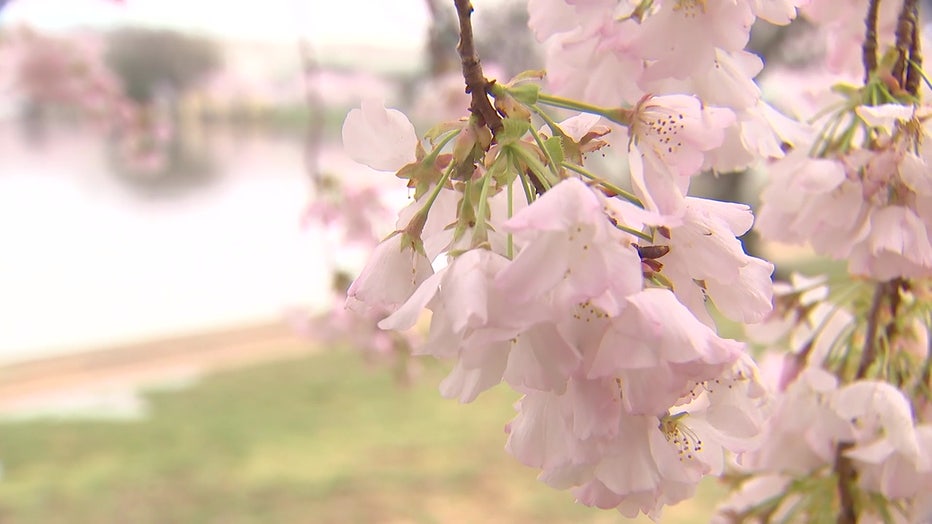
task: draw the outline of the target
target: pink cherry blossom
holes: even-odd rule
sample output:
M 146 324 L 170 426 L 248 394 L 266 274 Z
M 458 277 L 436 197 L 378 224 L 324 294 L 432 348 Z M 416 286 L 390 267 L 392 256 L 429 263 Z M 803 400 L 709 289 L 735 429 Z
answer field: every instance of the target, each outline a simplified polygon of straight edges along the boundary
M 704 153 L 721 146 L 724 136 L 724 129 L 734 123 L 734 114 L 727 109 L 704 107 L 697 98 L 685 95 L 645 96 L 633 111 L 629 128 L 630 139 L 629 154 L 632 182 L 649 209 L 675 215 L 681 210 L 683 197 L 688 186 L 688 177 L 698 173 L 704 162 Z
M 359 109 L 353 109 L 348 113 L 343 125 L 342 136 L 345 149 L 352 159 L 375 169 L 383 171 L 394 171 L 415 160 L 415 150 L 418 140 L 414 127 L 404 114 L 394 109 L 386 109 L 380 101 L 364 100 Z
M 580 365 L 580 354 L 561 335 L 540 306 L 516 304 L 511 296 L 495 286 L 496 277 L 510 264 L 506 258 L 484 249 L 474 249 L 460 255 L 439 273 L 426 281 L 398 311 L 379 324 L 383 329 L 405 329 L 411 327 L 424 307 L 432 311 L 430 332 L 426 344 L 415 350 L 415 354 L 430 354 L 439 358 L 458 358 L 455 369 L 440 387 L 444 396 L 459 398 L 463 402 L 470 402 L 481 392 L 505 380 L 514 387 L 563 392 L 569 375 Z
M 805 474 L 833 462 L 838 440 L 851 440 L 853 432 L 849 422 L 831 408 L 830 401 L 837 388 L 837 379 L 826 371 L 816 368 L 806 368 L 775 402 L 774 410 L 763 432 L 764 440 L 759 449 L 745 453 L 742 458 L 742 464 L 751 470 L 795 474 Z
M 670 246 L 670 251 L 661 260 L 664 265 L 663 272 L 673 281 L 675 294 L 701 318 L 707 318 L 695 282 L 704 282 L 701 296 L 708 295 L 720 311 L 730 318 L 743 322 L 759 322 L 771 310 L 772 294 L 771 274 L 773 270 L 772 264 L 745 254 L 741 242 L 736 238 L 749 230 L 753 219 L 748 206 L 691 197 L 687 197 L 681 226 L 670 228 L 669 239 L 659 237 L 657 244 Z
M 757 17 L 765 20 L 774 24 L 783 25 L 790 23 L 796 17 L 798 8 L 804 7 L 809 4 L 811 0 L 746 0 Z
M 571 178 L 562 181 L 532 204 L 516 214 L 503 225 L 503 229 L 514 234 L 525 245 L 512 264 L 499 274 L 497 281 L 502 290 L 521 302 L 538 300 L 546 294 L 552 293 L 555 306 L 565 311 L 576 307 L 578 303 L 597 297 L 609 290 L 622 296 L 637 292 L 642 285 L 640 258 L 628 239 L 628 235 L 621 233 L 610 223 L 593 191 L 578 179 Z
M 833 404 L 836 411 L 842 416 L 852 421 L 855 428 L 854 440 L 856 445 L 846 451 L 845 455 L 853 459 L 859 471 L 859 484 L 868 490 L 880 493 L 892 500 L 915 496 L 932 476 L 932 426 L 915 427 L 909 401 L 900 390 L 885 382 L 871 381 L 857 381 L 841 389 L 836 393 Z
M 375 249 L 361 273 L 347 291 L 346 307 L 352 310 L 362 312 L 375 311 L 387 314 L 395 311 L 408 300 L 422 282 L 428 278 L 433 272 L 431 264 L 416 239 L 412 239 L 408 234 L 399 231 L 394 233 L 380 243 Z
M 666 409 L 687 392 L 689 384 L 716 377 L 739 357 L 743 346 L 739 342 L 719 338 L 710 328 L 699 321 L 667 290 L 649 288 L 627 298 L 627 305 L 620 315 L 612 319 L 611 326 L 603 338 L 588 370 L 588 378 L 619 377 L 622 400 L 628 412 L 638 414 L 654 414 Z
M 697 97 L 685 95 L 667 95 L 663 96 L 648 96 L 639 102 L 634 111 L 630 127 L 631 140 L 635 149 L 650 158 L 653 163 L 667 167 L 671 173 L 682 176 L 696 175 L 702 165 L 703 153 L 721 145 L 725 128 L 735 122 L 733 112 L 720 108 L 704 107 Z
M 658 11 L 645 20 L 638 41 L 638 48 L 646 59 L 655 61 L 648 74 L 655 76 L 683 78 L 711 66 L 716 50 L 735 51 L 742 50 L 748 40 L 751 26 L 755 17 L 747 3 L 730 1 L 710 2 L 703 0 L 682 0 L 662 3 Z

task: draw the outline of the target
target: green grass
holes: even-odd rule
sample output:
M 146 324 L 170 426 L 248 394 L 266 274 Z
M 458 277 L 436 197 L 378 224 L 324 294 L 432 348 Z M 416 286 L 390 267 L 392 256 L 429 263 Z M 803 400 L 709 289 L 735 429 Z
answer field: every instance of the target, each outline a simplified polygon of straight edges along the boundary
M 513 416 L 511 405 L 517 396 L 500 386 L 468 406 L 440 398 L 435 388 L 443 372 L 430 368 L 410 388 L 396 386 L 389 369 L 367 367 L 352 353 L 331 351 L 298 361 L 280 362 L 213 376 L 185 391 L 150 393 L 151 416 L 136 422 L 11 422 L 0 424 L 0 456 L 5 470 L 0 485 L 0 523 L 58 523 L 273 523 L 624 522 L 616 512 L 595 510 L 575 504 L 568 493 L 555 491 L 534 480 L 535 472 L 520 465 L 503 451 L 505 422 Z M 663 522 L 706 522 L 720 488 L 711 482 L 700 486 L 700 497 L 667 511 Z

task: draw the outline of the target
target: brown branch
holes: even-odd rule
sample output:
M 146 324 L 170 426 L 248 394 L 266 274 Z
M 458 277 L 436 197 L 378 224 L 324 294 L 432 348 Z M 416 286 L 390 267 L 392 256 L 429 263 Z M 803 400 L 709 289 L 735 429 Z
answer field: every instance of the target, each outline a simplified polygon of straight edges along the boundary
M 862 61 L 864 68 L 864 79 L 865 85 L 869 80 L 871 75 L 876 71 L 878 64 L 877 54 L 878 40 L 877 30 L 879 5 L 880 0 L 870 0 L 868 11 L 865 21 L 866 30 L 864 42 L 862 46 Z
M 857 520 L 857 514 L 855 507 L 853 491 L 857 473 L 851 460 L 844 456 L 844 452 L 853 446 L 853 443 L 840 443 L 836 451 L 835 458 L 834 470 L 838 477 L 838 491 L 840 504 L 840 508 L 836 520 L 836 524 L 856 524 Z
M 915 3 L 913 14 L 913 19 L 916 23 L 913 24 L 912 44 L 909 51 L 909 66 L 906 73 L 905 87 L 907 92 L 913 95 L 918 95 L 922 76 L 921 36 L 918 21 L 920 20 L 919 11 L 920 3 Z
M 885 299 L 889 298 L 889 306 L 890 318 L 885 330 L 885 336 L 888 340 L 893 334 L 895 327 L 895 321 L 900 302 L 900 289 L 909 285 L 905 280 L 898 278 L 888 282 L 878 283 L 868 312 L 864 346 L 855 375 L 854 380 L 859 380 L 865 378 L 868 370 L 877 358 L 878 335 L 882 308 Z M 839 513 L 836 520 L 837 524 L 855 524 L 857 520 L 853 491 L 857 476 L 857 472 L 851 460 L 843 454 L 854 445 L 849 442 L 838 444 L 835 456 L 834 471 L 838 478 L 837 483 L 840 505 Z
M 494 135 L 502 126 L 502 119 L 490 102 L 488 95 L 488 90 L 491 85 L 490 81 L 484 77 L 478 55 L 475 47 L 471 19 L 473 8 L 470 0 L 454 0 L 459 22 L 460 41 L 456 47 L 461 59 L 463 76 L 466 84 L 466 92 L 471 95 L 470 111 L 479 118 L 480 124 L 488 127 Z
M 888 293 L 890 287 L 897 289 L 895 283 L 877 283 L 874 295 L 868 314 L 864 346 L 854 380 L 865 378 L 867 370 L 876 358 L 877 338 L 877 333 L 879 325 L 881 306 L 885 297 Z
M 895 63 L 891 72 L 893 77 L 899 82 L 900 86 L 904 86 L 906 80 L 904 75 L 910 51 L 913 47 L 913 38 L 916 33 L 916 27 L 919 23 L 915 16 L 918 11 L 918 0 L 904 0 L 902 9 L 899 15 L 895 35 L 896 36 L 895 45 L 897 53 L 897 57 Z

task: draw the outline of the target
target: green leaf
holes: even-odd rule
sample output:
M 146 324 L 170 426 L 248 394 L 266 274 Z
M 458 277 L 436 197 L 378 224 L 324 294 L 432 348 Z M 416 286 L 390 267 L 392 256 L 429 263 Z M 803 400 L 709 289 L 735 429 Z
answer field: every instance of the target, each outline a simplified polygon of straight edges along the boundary
M 532 83 L 528 83 L 509 88 L 508 93 L 518 101 L 526 105 L 536 104 L 538 102 L 540 91 L 540 86 Z
M 544 141 L 544 147 L 549 154 L 556 166 L 559 166 L 565 159 L 564 141 L 562 137 L 551 137 Z
M 514 118 L 504 118 L 502 121 L 503 126 L 496 137 L 498 141 L 498 143 L 504 145 L 521 140 L 530 129 L 530 123 L 526 120 Z
M 519 84 L 526 81 L 535 80 L 540 80 L 546 77 L 546 71 L 541 69 L 542 70 L 527 70 L 523 71 L 511 79 L 508 84 L 512 86 Z

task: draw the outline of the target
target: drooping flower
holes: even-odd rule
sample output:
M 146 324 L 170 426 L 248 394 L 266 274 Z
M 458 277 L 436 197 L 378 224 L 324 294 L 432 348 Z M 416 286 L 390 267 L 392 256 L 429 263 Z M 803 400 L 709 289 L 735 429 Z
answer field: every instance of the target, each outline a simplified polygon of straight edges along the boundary
M 615 377 L 619 379 L 622 400 L 628 412 L 636 414 L 654 414 L 664 411 L 687 392 L 691 383 L 716 377 L 738 359 L 743 347 L 739 342 L 718 337 L 713 330 L 701 322 L 666 289 L 649 288 L 626 298 L 627 305 L 612 322 L 588 368 L 588 378 Z
M 347 291 L 346 307 L 351 310 L 362 312 L 375 312 L 387 315 L 397 310 L 433 272 L 430 261 L 426 256 L 419 240 L 402 231 L 396 231 L 378 245 L 370 256 L 361 273 Z
M 715 50 L 738 51 L 745 48 L 755 16 L 746 2 L 732 1 L 679 0 L 668 2 L 663 2 L 657 12 L 645 19 L 638 41 L 638 47 L 644 58 L 654 61 L 648 74 L 657 77 L 667 77 L 684 78 L 709 67 L 714 59 Z
M 681 212 L 690 177 L 699 173 L 705 158 L 704 153 L 722 145 L 725 129 L 734 123 L 734 113 L 724 108 L 703 107 L 698 98 L 686 95 L 670 95 L 666 96 L 645 96 L 631 113 L 629 128 L 629 159 L 632 181 L 636 190 L 649 209 L 676 216 Z
M 503 229 L 514 234 L 524 245 L 514 261 L 497 276 L 498 285 L 520 303 L 536 300 L 550 294 L 555 308 L 569 312 L 579 303 L 599 296 L 608 291 L 624 296 L 640 290 L 643 281 L 639 256 L 631 244 L 629 236 L 616 229 L 609 221 L 597 196 L 580 179 L 570 178 L 559 183 L 537 200 L 504 223 Z
M 495 285 L 497 277 L 511 263 L 504 257 L 485 249 L 474 249 L 461 254 L 443 270 L 424 282 L 405 304 L 378 325 L 384 329 L 404 330 L 412 327 L 424 307 L 432 311 L 430 331 L 426 344 L 415 350 L 415 354 L 429 354 L 439 358 L 457 358 L 457 364 L 441 385 L 443 396 L 459 398 L 463 402 L 470 402 L 481 392 L 505 380 L 514 387 L 563 392 L 568 378 L 579 365 L 581 357 L 574 347 L 563 338 L 542 305 L 516 303 L 512 296 Z
M 392 109 L 386 109 L 382 103 L 374 100 L 362 100 L 361 108 L 353 109 L 348 113 L 343 125 L 342 132 L 344 148 L 352 159 L 375 169 L 383 171 L 394 171 L 415 160 L 415 150 L 418 143 L 418 139 L 413 125 L 402 112 Z
M 730 318 L 744 323 L 761 321 L 772 308 L 772 264 L 746 254 L 738 237 L 750 229 L 753 217 L 748 206 L 687 196 L 681 225 L 668 228 L 670 238 L 658 237 L 656 244 L 670 246 L 670 251 L 662 258 L 664 274 L 674 283 L 674 290 L 682 302 L 688 305 L 699 318 L 709 321 L 702 298 L 708 295 L 720 311 Z M 701 289 L 695 282 L 702 282 Z

